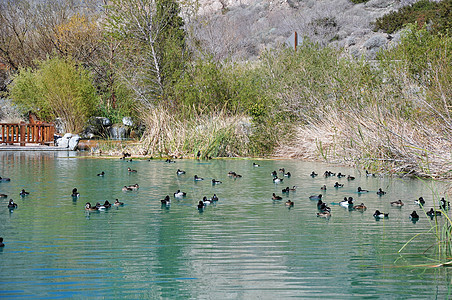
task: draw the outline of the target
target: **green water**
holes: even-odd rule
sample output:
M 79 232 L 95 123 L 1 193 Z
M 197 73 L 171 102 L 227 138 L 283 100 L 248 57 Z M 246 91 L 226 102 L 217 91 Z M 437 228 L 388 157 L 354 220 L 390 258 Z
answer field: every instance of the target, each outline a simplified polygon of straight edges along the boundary
M 414 202 L 420 195 L 426 199 L 428 209 L 433 205 L 432 184 L 416 180 L 365 177 L 356 169 L 290 160 L 259 160 L 260 168 L 252 167 L 253 160 L 214 160 L 208 161 L 180 160 L 170 164 L 160 160 L 127 162 L 114 159 L 95 159 L 77 156 L 69 152 L 58 153 L 0 152 L 0 177 L 11 177 L 11 182 L 0 182 L 0 193 L 8 194 L 8 198 L 0 199 L 0 233 L 6 245 L 0 252 L 0 298 L 23 298 L 28 299 L 69 298 L 141 299 L 162 298 L 199 299 L 280 299 L 290 298 L 367 299 L 451 298 L 451 274 L 448 269 L 413 267 L 409 265 L 434 263 L 421 254 L 434 242 L 432 235 L 424 235 L 412 242 L 399 257 L 397 252 L 414 234 L 427 231 L 430 227 L 429 221 Z M 318 194 L 323 183 L 327 185 L 324 202 L 335 203 L 350 195 L 369 208 L 363 213 L 349 210 L 332 204 L 332 217 L 328 220 L 316 217 L 316 201 L 309 200 L 309 195 Z M 117 198 L 126 204 L 122 207 L 114 207 L 105 211 L 89 213 L 84 210 L 85 202 L 112 202 Z M 293 175 L 281 184 L 273 184 L 270 172 L 283 167 Z M 162 207 L 160 201 L 166 195 L 171 195 L 179 189 L 188 194 L 183 200 L 172 199 L 171 207 Z M 211 197 L 215 192 L 220 200 L 200 213 L 196 206 L 203 196 Z M 326 170 L 357 176 L 355 181 L 320 176 Z M 376 209 L 389 213 L 389 219 L 376 220 L 371 216 Z M 121 187 L 137 183 L 141 186 L 138 191 L 122 192 Z M 283 187 L 297 185 L 297 191 L 286 196 L 281 193 Z M 422 217 L 413 225 L 408 216 L 415 209 Z M 401 209 L 391 207 L 389 202 L 401 199 L 406 203 Z M 6 206 L 11 197 L 19 207 L 11 213 Z M 82 196 L 74 202 L 70 195 L 75 186 Z M 234 171 L 244 176 L 235 180 L 227 176 L 228 171 Z M 368 194 L 358 195 L 355 191 L 358 186 L 371 190 Z M 283 195 L 283 201 L 272 201 L 271 194 Z M 18 195 L 22 187 L 31 194 L 23 198 Z M 375 194 L 380 187 L 388 193 L 380 198 Z M 289 198 L 296 204 L 290 209 L 283 204 Z M 346 184 L 342 189 L 332 188 L 336 181 Z M 193 182 L 193 174 L 206 178 L 200 182 Z M 433 191 L 441 196 L 442 186 L 434 186 Z M 186 175 L 176 176 L 177 168 L 187 171 Z M 214 186 L 209 181 L 213 178 L 224 182 Z M 310 178 L 311 170 L 320 173 L 318 177 Z M 127 166 L 138 171 L 129 175 Z M 103 177 L 95 176 L 102 171 L 107 174 Z

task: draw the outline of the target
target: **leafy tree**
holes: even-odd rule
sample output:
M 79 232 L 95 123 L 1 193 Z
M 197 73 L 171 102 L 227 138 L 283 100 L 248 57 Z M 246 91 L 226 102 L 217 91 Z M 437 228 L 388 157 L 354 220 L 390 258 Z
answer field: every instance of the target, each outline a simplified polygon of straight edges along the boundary
M 183 30 L 183 22 L 179 15 L 179 8 L 177 2 L 172 0 L 140 0 L 112 0 L 107 7 L 109 13 L 106 21 L 105 28 L 111 37 L 121 42 L 118 57 L 118 71 L 128 85 L 136 94 L 140 102 L 147 107 L 151 107 L 157 103 L 165 103 L 169 98 L 169 91 L 173 83 L 178 80 L 183 69 L 185 58 L 185 38 Z
M 54 58 L 41 62 L 36 72 L 29 69 L 21 69 L 19 73 L 14 80 L 10 89 L 12 100 L 20 107 L 26 111 L 30 110 L 36 113 L 41 120 L 48 121 L 52 121 L 57 117 L 61 117 L 66 125 L 66 129 L 70 132 L 80 132 L 89 116 L 93 113 L 97 100 L 96 92 L 91 80 L 89 73 L 72 61 L 59 58 Z

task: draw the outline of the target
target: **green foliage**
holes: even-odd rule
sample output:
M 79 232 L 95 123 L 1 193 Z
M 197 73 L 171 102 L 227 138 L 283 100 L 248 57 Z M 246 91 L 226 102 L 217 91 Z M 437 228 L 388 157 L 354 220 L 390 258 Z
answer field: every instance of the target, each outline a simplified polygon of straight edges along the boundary
M 380 54 L 379 59 L 389 61 L 399 61 L 404 63 L 409 71 L 415 79 L 424 84 L 429 84 L 437 74 L 430 72 L 435 69 L 444 71 L 439 75 L 451 74 L 452 59 L 450 54 L 452 50 L 452 39 L 447 35 L 436 35 L 427 30 L 425 26 L 419 30 L 414 24 L 408 26 L 402 34 L 401 41 L 398 46 L 390 50 Z
M 58 58 L 52 58 L 40 63 L 38 68 L 35 72 L 29 69 L 22 69 L 16 77 L 13 82 L 10 90 L 13 101 L 25 111 L 31 110 L 37 114 L 39 118 L 45 121 L 53 121 L 55 117 L 60 117 L 66 122 L 66 129 L 70 132 L 80 132 L 86 120 L 93 112 L 98 99 L 90 77 L 89 73 L 82 68 L 78 66 L 73 62 Z
M 452 8 L 452 0 L 445 0 L 438 2 L 434 2 L 427 0 L 421 0 L 411 5 L 405 6 L 398 11 L 392 12 L 377 19 L 375 25 L 375 31 L 382 30 L 388 33 L 392 33 L 401 29 L 407 24 L 416 22 L 420 28 L 429 23 L 430 30 L 435 33 L 441 33 L 445 34 L 452 27 L 452 16 L 451 12 Z

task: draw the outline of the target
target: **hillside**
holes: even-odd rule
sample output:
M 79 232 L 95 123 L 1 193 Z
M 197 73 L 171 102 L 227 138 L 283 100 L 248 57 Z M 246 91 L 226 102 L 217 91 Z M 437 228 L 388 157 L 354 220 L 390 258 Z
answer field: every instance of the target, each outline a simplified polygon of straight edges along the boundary
M 263 49 L 275 47 L 285 42 L 288 37 L 296 30 L 299 34 L 323 45 L 330 44 L 346 47 L 351 55 L 357 57 L 363 55 L 368 58 L 373 58 L 380 47 L 385 47 L 398 40 L 398 35 L 389 36 L 385 33 L 373 31 L 375 19 L 416 1 L 374 0 L 356 4 L 347 0 L 279 0 L 275 1 L 263 0 L 254 1 L 248 0 L 200 0 L 199 4 L 198 17 L 189 19 L 189 23 L 196 38 L 202 41 L 202 45 L 217 58 L 251 59 L 257 57 Z

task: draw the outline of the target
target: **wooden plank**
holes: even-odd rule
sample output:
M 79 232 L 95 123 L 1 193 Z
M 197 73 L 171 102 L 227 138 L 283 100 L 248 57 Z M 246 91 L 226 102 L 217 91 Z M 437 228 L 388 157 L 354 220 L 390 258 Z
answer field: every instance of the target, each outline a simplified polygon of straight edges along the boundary
M 20 146 L 25 146 L 25 142 L 26 126 L 25 124 L 21 124 L 19 125 L 20 127 Z

